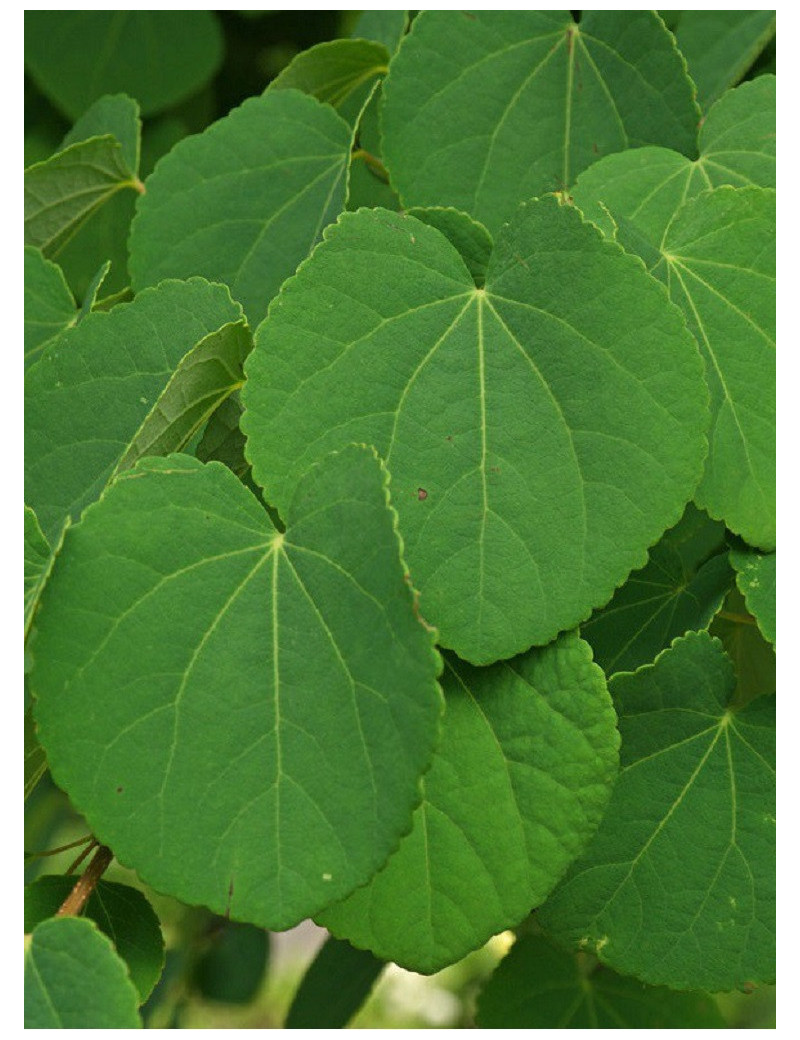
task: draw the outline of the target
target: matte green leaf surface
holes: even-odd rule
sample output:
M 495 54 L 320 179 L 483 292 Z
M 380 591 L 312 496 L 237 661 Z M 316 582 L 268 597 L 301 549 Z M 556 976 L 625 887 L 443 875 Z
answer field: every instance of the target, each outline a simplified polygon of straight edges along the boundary
M 204 999 L 229 1004 L 245 1004 L 253 1000 L 263 982 L 269 958 L 269 935 L 263 928 L 231 921 L 219 920 L 208 940 L 209 944 L 193 968 L 192 977 L 193 984 Z
M 679 524 L 667 532 L 658 544 L 651 549 L 647 565 L 629 577 L 606 606 L 597 611 L 581 627 L 581 634 L 592 646 L 594 657 L 608 675 L 617 672 L 632 671 L 644 664 L 648 664 L 677 637 L 688 631 L 706 629 L 719 608 L 734 578 L 728 559 L 724 525 L 709 518 L 690 504 Z
M 124 963 L 116 953 L 110 940 L 98 930 L 94 923 L 82 918 L 65 917 L 45 920 L 35 928 L 29 943 L 26 939 L 25 971 L 24 1025 L 26 1029 L 63 1028 L 79 1029 L 94 1028 L 139 1028 L 138 995 Z
M 38 741 L 31 707 L 25 711 L 24 722 L 24 797 L 26 801 L 40 781 L 47 769 L 46 755 Z
M 407 28 L 408 22 L 408 11 L 382 10 L 362 11 L 351 34 L 353 38 L 375 40 L 383 44 L 389 53 L 394 53 Z
M 47 574 L 51 555 L 51 548 L 39 525 L 35 512 L 27 504 L 24 508 L 24 597 L 25 629 L 26 633 Z
M 367 998 L 385 964 L 368 951 L 355 948 L 345 941 L 330 936 L 322 946 L 303 977 L 289 1009 L 284 1028 L 316 1028 L 339 1029 L 345 1027 Z
M 775 979 L 775 701 L 764 696 L 741 710 L 728 709 L 735 682 L 732 665 L 718 641 L 704 633 L 690 633 L 660 655 L 655 664 L 613 679 L 611 688 L 620 721 L 622 770 L 603 821 L 593 841 L 537 915 L 544 928 L 561 939 L 596 954 L 606 965 L 650 983 L 681 989 L 725 990 Z
M 737 573 L 736 581 L 739 589 L 743 595 L 749 611 L 753 614 L 763 635 L 774 645 L 776 638 L 776 553 L 764 554 L 755 551 L 733 550 L 730 555 L 731 562 Z
M 478 290 L 464 260 L 438 229 L 383 210 L 345 214 L 272 305 L 246 366 L 242 428 L 248 438 L 247 454 L 269 501 L 282 508 L 305 466 L 352 439 L 374 444 L 390 469 L 410 569 L 427 619 L 438 627 L 442 644 L 479 665 L 546 643 L 606 601 L 667 527 L 677 521 L 699 477 L 705 447 L 706 397 L 697 349 L 679 313 L 639 264 L 552 197 L 521 207 L 513 223 L 498 235 L 483 290 Z
M 78 517 L 86 504 L 98 497 L 113 472 L 130 450 L 141 430 L 161 424 L 161 450 L 179 449 L 186 434 L 187 409 L 200 397 L 195 391 L 205 377 L 209 385 L 229 378 L 225 359 L 230 352 L 226 340 L 206 340 L 209 334 L 241 319 L 241 309 L 232 301 L 226 288 L 195 279 L 185 283 L 171 282 L 142 293 L 130 304 L 120 305 L 108 313 L 94 312 L 51 344 L 26 375 L 26 500 L 36 512 L 45 534 L 52 538 L 66 516 Z M 183 388 L 171 385 L 173 375 L 189 354 L 185 363 L 196 385 L 187 387 L 190 398 L 182 402 Z M 162 427 L 171 416 L 175 438 L 167 448 Z M 206 359 L 212 342 L 225 349 L 218 360 Z M 206 363 L 194 367 L 190 353 L 196 345 Z
M 241 478 L 251 469 L 244 455 L 244 437 L 239 428 L 242 409 L 237 393 L 225 400 L 209 419 L 195 453 L 200 460 L 206 462 L 216 460 L 222 462 Z
M 776 654 L 774 646 L 764 638 L 755 617 L 748 611 L 744 597 L 738 588 L 733 588 L 729 593 L 719 614 L 715 617 L 709 630 L 711 634 L 719 638 L 733 663 L 736 676 L 736 688 L 733 699 L 736 704 L 745 704 L 756 698 L 776 693 Z
M 211 11 L 161 10 L 104 11 L 30 10 L 25 13 L 25 65 L 38 86 L 70 119 L 77 119 L 90 104 L 103 95 L 123 92 L 137 99 L 144 115 L 151 115 L 193 94 L 212 78 L 223 58 L 223 40 L 216 17 Z
M 335 108 L 346 108 L 348 122 L 352 122 L 352 117 L 357 118 L 362 104 L 376 78 L 386 72 L 390 54 L 382 43 L 361 39 L 339 39 L 321 43 L 298 54 L 289 64 L 269 85 L 269 91 L 293 88 L 311 95 Z
M 344 204 L 352 131 L 332 108 L 295 90 L 280 90 L 250 99 L 204 131 L 177 144 L 148 179 L 146 193 L 139 201 L 130 239 L 130 269 L 135 291 L 165 279 L 199 275 L 228 285 L 234 298 L 241 302 L 253 328 L 265 315 L 270 298 L 315 245 L 325 225 L 336 218 Z
M 100 879 L 90 896 L 83 914 L 111 939 L 118 954 L 126 964 L 131 978 L 139 993 L 139 1003 L 143 1003 L 152 991 L 161 973 L 164 963 L 164 943 L 158 918 L 145 896 L 132 886 Z M 73 875 L 44 875 L 26 887 L 24 905 L 25 931 L 30 932 L 42 921 L 55 915 L 78 879 Z
M 100 98 L 76 121 L 73 127 L 63 140 L 61 150 L 71 145 L 91 138 L 111 134 L 121 146 L 123 160 L 130 171 L 134 174 L 138 174 L 140 157 L 141 123 L 137 101 L 123 93 Z
M 40 734 L 53 773 L 99 838 L 158 891 L 264 927 L 286 929 L 367 881 L 396 847 L 420 798 L 419 777 L 432 758 L 441 706 L 433 637 L 417 619 L 413 592 L 405 578 L 394 514 L 387 504 L 386 474 L 371 450 L 352 446 L 308 471 L 284 517 L 288 532 L 279 535 L 258 501 L 225 466 L 177 455 L 145 460 L 119 477 L 69 534 L 43 598 L 32 685 Z
M 494 245 L 492 238 L 484 226 L 458 210 L 446 207 L 432 207 L 428 208 L 411 208 L 405 212 L 424 223 L 436 228 L 448 239 L 462 257 L 474 280 L 476 287 L 481 288 L 485 285 L 486 272 Z
M 678 1029 L 683 1028 L 723 1028 L 726 1024 L 711 998 L 703 994 L 674 992 L 664 987 L 648 986 L 600 966 L 593 967 L 581 958 L 557 949 L 542 937 L 530 935 L 517 940 L 478 997 L 477 1023 L 480 1028 Z
M 44 258 L 40 250 L 26 245 L 24 257 L 24 334 L 25 368 L 38 359 L 43 347 L 61 331 L 75 322 L 77 317 L 75 301 L 67 285 L 62 271 L 56 264 Z
M 450 205 L 468 212 L 494 232 L 513 215 L 518 203 L 536 195 L 570 186 L 580 172 L 606 154 L 653 143 L 694 155 L 699 112 L 692 97 L 693 90 L 671 36 L 655 12 L 585 12 L 577 25 L 568 11 L 426 11 L 418 15 L 394 59 L 384 86 L 383 130 L 385 159 L 394 186 L 406 206 Z
M 487 669 L 475 669 L 448 656 L 443 681 L 447 704 L 441 740 L 430 773 L 423 778 L 424 801 L 415 814 L 413 830 L 380 874 L 341 904 L 324 912 L 317 920 L 337 935 L 413 971 L 432 973 L 459 959 L 503 929 L 515 925 L 544 900 L 596 828 L 608 800 L 618 765 L 616 720 L 600 669 L 592 663 L 588 645 L 574 635 L 566 635 L 547 647 Z
M 678 45 L 688 64 L 690 74 L 698 89 L 698 100 L 703 111 L 728 88 L 736 84 L 745 74 L 774 34 L 776 19 L 774 10 L 686 10 L 681 12 L 676 30 Z

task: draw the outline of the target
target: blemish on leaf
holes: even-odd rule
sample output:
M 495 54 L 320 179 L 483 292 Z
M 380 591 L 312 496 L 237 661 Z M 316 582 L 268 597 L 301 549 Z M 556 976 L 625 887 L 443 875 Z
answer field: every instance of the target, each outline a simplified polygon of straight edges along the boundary
M 124 790 L 122 786 L 118 786 L 116 789 L 116 793 L 119 794 L 123 793 L 123 789 Z
M 332 876 L 331 874 L 326 872 L 322 874 L 322 880 L 324 881 L 328 881 L 332 880 Z
M 419 487 L 417 493 L 418 500 L 422 501 L 428 498 L 428 493 L 426 489 Z

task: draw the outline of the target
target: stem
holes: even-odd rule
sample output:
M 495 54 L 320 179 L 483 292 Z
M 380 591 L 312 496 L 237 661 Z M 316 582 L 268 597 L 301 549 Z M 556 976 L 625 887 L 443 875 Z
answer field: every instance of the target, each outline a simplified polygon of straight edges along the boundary
M 94 841 L 93 836 L 90 834 L 80 839 L 53 849 L 30 853 L 25 853 L 25 859 L 33 859 L 56 855 L 60 853 Z
M 388 172 L 382 162 L 375 156 L 363 148 L 358 148 L 352 152 L 351 159 L 363 159 L 367 165 L 375 175 L 388 184 L 389 180 Z
M 107 868 L 113 858 L 113 854 L 109 848 L 101 845 L 97 849 L 93 858 L 86 870 L 80 877 L 71 891 L 57 912 L 56 916 L 78 915 L 82 910 L 100 878 Z
M 723 610 L 719 612 L 718 616 L 722 619 L 728 620 L 740 624 L 755 625 L 756 623 L 754 618 L 749 615 L 744 615 Z
M 93 837 L 89 844 L 83 850 L 65 872 L 66 876 L 74 873 L 83 861 L 98 844 L 96 840 Z

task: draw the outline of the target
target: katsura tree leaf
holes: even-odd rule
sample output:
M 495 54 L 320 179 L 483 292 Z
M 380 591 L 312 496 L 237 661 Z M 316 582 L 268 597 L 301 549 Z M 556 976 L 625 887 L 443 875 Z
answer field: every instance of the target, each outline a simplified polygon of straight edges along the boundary
M 408 27 L 408 11 L 383 10 L 362 11 L 351 34 L 352 38 L 375 40 L 383 44 L 389 53 L 393 54 L 400 42 Z
M 437 971 L 484 944 L 493 934 L 517 924 L 546 897 L 595 830 L 605 808 L 618 767 L 618 737 L 615 717 L 602 673 L 592 662 L 589 646 L 574 635 L 564 635 L 549 646 L 486 669 L 475 669 L 448 655 L 443 678 L 446 706 L 442 735 L 430 772 L 423 779 L 423 803 L 415 812 L 413 829 L 381 873 L 343 902 L 325 911 L 316 919 L 335 934 L 407 969 L 426 973 Z
M 355 948 L 345 941 L 329 936 L 306 971 L 295 994 L 284 1024 L 284 1028 L 319 1028 L 336 1029 L 345 1028 L 366 999 L 385 965 L 368 951 Z
M 125 94 L 102 96 L 90 106 L 76 122 L 61 144 L 61 150 L 81 141 L 108 134 L 112 135 L 121 146 L 123 160 L 126 166 L 134 175 L 138 175 L 139 169 L 141 133 L 142 127 L 138 102 Z
M 733 700 L 737 705 L 746 704 L 755 698 L 776 693 L 776 655 L 774 646 L 763 637 L 755 617 L 748 611 L 743 594 L 735 587 L 729 593 L 719 614 L 715 617 L 709 630 L 711 634 L 720 639 L 727 653 L 733 662 L 736 675 L 736 688 Z
M 607 674 L 634 670 L 644 664 L 648 664 L 677 637 L 688 631 L 706 629 L 719 609 L 733 581 L 733 574 L 728 559 L 724 525 L 711 520 L 690 503 L 678 525 L 666 532 L 659 543 L 650 550 L 648 562 L 641 570 L 633 573 L 605 607 L 598 609 L 581 627 L 581 634 L 592 646 L 595 659 Z
M 105 261 L 99 268 L 91 280 L 79 311 L 78 320 L 80 320 L 90 313 L 97 303 L 97 297 L 109 273 L 111 266 L 111 261 Z
M 145 460 L 121 475 L 69 533 L 43 597 L 32 683 L 39 732 L 53 775 L 102 841 L 153 887 L 186 902 L 272 929 L 288 928 L 367 881 L 396 847 L 420 798 L 418 780 L 432 758 L 441 707 L 433 634 L 418 621 L 413 590 L 405 580 L 395 515 L 387 503 L 386 472 L 370 449 L 352 446 L 308 471 L 283 517 L 288 531 L 279 534 L 257 500 L 226 467 L 180 455 Z
M 161 394 L 170 389 L 172 409 L 181 391 L 171 384 L 174 374 L 196 346 L 205 353 L 209 334 L 241 319 L 241 308 L 232 301 L 226 287 L 194 279 L 184 283 L 170 282 L 139 294 L 132 303 L 118 306 L 108 312 L 93 312 L 49 345 L 39 361 L 26 372 L 26 499 L 36 512 L 45 534 L 52 538 L 67 515 L 77 519 L 85 505 L 97 498 L 151 414 L 158 414 Z M 181 410 L 177 408 L 173 450 L 181 446 L 179 435 L 185 434 Z M 208 364 L 207 372 L 225 377 L 226 368 Z
M 269 85 L 268 91 L 295 88 L 335 107 L 343 109 L 343 116 L 352 126 L 357 119 L 364 102 L 378 77 L 386 74 L 390 53 L 382 43 L 361 39 L 338 39 L 320 43 L 298 54 Z
M 100 932 L 92 921 L 75 917 L 48 918 L 37 926 L 30 937 L 26 937 L 24 1000 L 24 1024 L 26 1029 L 63 1028 L 139 1028 L 138 995 L 124 963 L 115 951 L 111 940 Z
M 165 278 L 199 275 L 228 284 L 235 299 L 241 302 L 253 328 L 262 319 L 272 296 L 316 244 L 324 226 L 336 218 L 344 204 L 352 131 L 331 107 L 295 90 L 280 90 L 250 99 L 204 131 L 177 144 L 148 179 L 146 194 L 140 198 L 130 237 L 130 271 L 136 292 Z
M 44 258 L 40 250 L 26 245 L 24 255 L 24 347 L 26 368 L 38 358 L 44 346 L 61 331 L 76 322 L 77 312 L 75 301 L 68 287 L 61 269 L 54 263 Z
M 765 76 L 727 92 L 710 110 L 700 129 L 698 140 L 700 153 L 696 161 L 669 149 L 652 147 L 629 150 L 605 157 L 581 174 L 570 193 L 575 204 L 610 237 L 617 237 L 626 247 L 640 254 L 649 266 L 658 261 L 666 232 L 682 203 L 709 188 L 725 185 L 775 187 L 775 133 L 776 83 L 774 76 Z M 640 235 L 651 254 L 637 246 L 634 234 Z
M 698 102 L 703 110 L 743 77 L 775 33 L 776 18 L 774 10 L 686 10 L 681 12 L 675 33 L 679 47 L 688 64 L 688 70 L 697 88 Z
M 732 550 L 730 554 L 731 563 L 737 572 L 736 583 L 745 600 L 748 609 L 755 618 L 764 637 L 774 645 L 776 638 L 776 553 L 763 554 L 756 551 L 744 550 Z
M 33 719 L 32 708 L 28 707 L 25 713 L 24 720 L 24 797 L 26 801 L 44 775 L 47 769 L 46 755 L 37 738 L 35 724 Z
M 345 214 L 273 303 L 247 364 L 242 425 L 256 479 L 280 511 L 301 472 L 319 456 L 354 439 L 374 444 L 390 469 L 409 567 L 422 596 L 421 612 L 438 627 L 442 644 L 478 665 L 543 644 L 587 617 L 593 607 L 607 601 L 632 568 L 645 564 L 645 551 L 680 515 L 697 482 L 705 449 L 706 397 L 698 354 L 681 316 L 639 264 L 552 197 L 521 207 L 513 223 L 498 234 L 483 289 L 478 289 L 460 254 L 438 230 L 410 217 L 379 210 Z
M 83 912 L 84 916 L 94 922 L 112 941 L 118 955 L 126 964 L 132 980 L 138 991 L 139 1003 L 143 1003 L 153 990 L 164 966 L 164 943 L 158 918 L 146 897 L 132 886 L 101 880 L 95 886 Z M 44 875 L 25 888 L 24 906 L 25 932 L 31 932 L 41 921 L 54 916 L 76 883 L 76 877 L 67 875 Z
M 352 155 L 348 177 L 347 209 L 353 211 L 363 206 L 371 208 L 380 207 L 396 211 L 401 210 L 400 201 L 388 181 L 388 175 L 382 163 L 382 143 L 379 124 L 379 115 L 382 96 L 382 84 L 377 84 L 371 97 L 361 113 L 358 123 L 356 138 L 357 147 Z
M 622 768 L 607 811 L 592 842 L 536 916 L 551 935 L 591 952 L 616 971 L 677 989 L 725 990 L 774 979 L 775 937 L 775 701 L 765 696 L 738 711 L 729 706 L 735 683 L 732 665 L 718 641 L 705 633 L 689 633 L 636 673 L 615 676 L 610 685 L 619 717 Z
M 425 11 L 418 15 L 393 61 L 384 86 L 383 128 L 385 161 L 404 206 L 451 205 L 470 213 L 493 233 L 513 215 L 519 201 L 571 185 L 579 173 L 604 155 L 645 144 L 659 144 L 694 156 L 699 111 L 674 39 L 654 12 L 584 12 L 578 25 L 568 11 Z
M 215 15 L 208 11 L 164 10 L 104 11 L 28 10 L 25 16 L 25 66 L 39 88 L 71 119 L 75 119 L 101 95 L 123 92 L 137 99 L 144 115 L 152 115 L 196 93 L 216 72 L 223 58 L 223 37 Z
M 269 936 L 265 930 L 251 925 L 220 919 L 208 939 L 208 945 L 194 966 L 192 972 L 192 982 L 203 999 L 232 1004 L 247 1004 L 254 998 L 264 980 L 269 956 Z
M 24 511 L 24 597 L 25 631 L 27 635 L 30 621 L 46 577 L 51 557 L 51 548 L 40 527 L 35 512 L 25 504 Z
M 72 237 L 63 245 L 59 247 L 55 255 L 76 298 L 86 302 L 92 291 L 92 281 L 101 263 L 110 262 L 109 272 L 104 281 L 104 294 L 118 293 L 130 285 L 127 242 L 130 227 L 135 213 L 137 192 L 121 191 L 113 195 L 100 207 L 93 211 Z
M 725 1022 L 711 997 L 700 993 L 681 993 L 662 987 L 649 986 L 592 963 L 585 955 L 573 955 L 558 949 L 541 936 L 527 935 L 516 941 L 478 997 L 477 1023 L 480 1028 L 562 1028 L 637 1029 L 724 1028 Z
M 476 287 L 481 288 L 485 285 L 486 272 L 494 245 L 492 238 L 484 226 L 459 210 L 446 207 L 431 207 L 429 208 L 412 208 L 406 211 L 411 216 L 437 229 L 450 241 L 464 261 L 474 280 Z
M 242 480 L 249 473 L 250 467 L 244 455 L 245 440 L 239 426 L 242 412 L 238 391 L 225 400 L 209 419 L 195 453 L 202 462 L 221 461 Z

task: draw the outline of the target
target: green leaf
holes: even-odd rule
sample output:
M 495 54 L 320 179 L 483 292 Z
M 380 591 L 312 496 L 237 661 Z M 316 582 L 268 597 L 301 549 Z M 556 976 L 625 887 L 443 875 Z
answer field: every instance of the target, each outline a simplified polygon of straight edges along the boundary
M 411 208 L 405 212 L 424 223 L 437 228 L 451 243 L 461 256 L 474 280 L 476 287 L 481 288 L 485 285 L 486 272 L 494 245 L 492 238 L 484 226 L 457 209 L 443 207 L 432 207 L 428 208 Z
M 400 201 L 388 182 L 388 176 L 381 161 L 382 145 L 379 123 L 379 114 L 382 97 L 382 84 L 374 89 L 372 96 L 360 115 L 356 137 L 358 146 L 352 155 L 348 178 L 347 209 L 353 211 L 364 206 L 371 208 L 380 207 L 396 211 L 401 210 Z
M 704 110 L 730 87 L 736 84 L 745 74 L 775 33 L 775 10 L 687 10 L 681 12 L 676 31 L 678 45 L 688 64 L 689 72 L 697 87 L 700 106 Z
M 73 144 L 104 135 L 112 135 L 121 146 L 123 162 L 132 174 L 138 175 L 140 154 L 141 124 L 139 105 L 134 99 L 123 94 L 105 96 L 94 102 L 75 123 L 73 127 L 63 140 L 60 151 Z
M 385 965 L 368 951 L 356 949 L 346 942 L 330 936 L 322 946 L 307 970 L 293 999 L 283 1028 L 320 1028 L 335 1029 L 344 1028 L 366 999 Z
M 442 735 L 430 772 L 423 779 L 423 803 L 415 813 L 413 829 L 382 872 L 342 903 L 323 912 L 317 920 L 335 934 L 415 972 L 434 973 L 484 944 L 494 934 L 518 923 L 545 898 L 596 829 L 606 805 L 618 767 L 618 737 L 615 717 L 602 673 L 592 662 L 588 645 L 574 635 L 565 635 L 549 646 L 486 669 L 475 669 L 448 655 L 443 681 L 447 704 Z
M 39 525 L 35 512 L 27 504 L 24 508 L 24 585 L 25 627 L 27 632 L 30 617 L 36 604 L 50 560 L 51 548 Z
M 776 640 L 776 553 L 766 554 L 748 550 L 732 550 L 730 554 L 731 562 L 737 573 L 736 583 L 745 600 L 748 609 L 755 618 L 764 637 L 774 645 Z
M 209 945 L 193 968 L 192 981 L 202 997 L 207 1000 L 232 1004 L 247 1004 L 254 998 L 264 980 L 269 954 L 269 937 L 265 929 L 221 919 L 209 939 Z
M 83 300 L 77 320 L 83 319 L 96 305 L 99 292 L 103 285 L 111 267 L 111 261 L 105 261 L 96 272 L 89 284 L 86 295 Z
M 581 627 L 581 635 L 591 644 L 595 659 L 607 674 L 634 670 L 644 664 L 648 664 L 677 637 L 688 631 L 706 629 L 720 608 L 734 577 L 728 559 L 724 525 L 713 521 L 689 503 L 680 523 L 665 533 L 660 542 L 651 549 L 647 565 L 629 577 L 606 606 L 598 610 Z
M 44 775 L 47 770 L 46 756 L 43 749 L 39 744 L 32 712 L 32 708 L 28 708 L 25 713 L 24 720 L 24 797 L 26 801 Z
M 244 455 L 245 440 L 239 426 L 242 410 L 237 392 L 225 400 L 210 418 L 195 453 L 202 462 L 221 461 L 241 479 L 250 472 L 250 466 Z
M 315 245 L 322 230 L 343 209 L 352 130 L 330 107 L 294 90 L 279 90 L 248 100 L 199 135 L 182 140 L 165 156 L 147 182 L 147 192 L 139 201 L 130 239 L 130 268 L 135 291 L 166 278 L 199 275 L 227 284 L 244 308 L 253 328 L 264 317 L 270 299 Z
M 321 43 L 298 54 L 270 84 L 268 91 L 295 88 L 335 107 L 346 109 L 345 118 L 353 125 L 370 90 L 378 77 L 386 73 L 390 54 L 383 44 L 362 39 L 338 39 Z
M 372 451 L 352 446 L 308 471 L 285 515 L 287 534 L 278 534 L 258 500 L 220 463 L 204 465 L 189 456 L 147 459 L 120 475 L 70 532 L 44 594 L 32 681 L 39 732 L 53 775 L 102 841 L 157 890 L 269 929 L 287 929 L 368 880 L 396 847 L 420 798 L 418 779 L 432 758 L 441 706 L 433 637 L 417 620 L 413 591 L 405 580 L 394 514 L 387 504 L 386 473 Z
M 45 259 L 40 251 L 30 246 L 26 246 L 24 262 L 24 334 L 25 368 L 38 359 L 43 347 L 64 329 L 75 323 L 77 318 L 76 305 L 60 268 L 54 263 Z
M 383 44 L 389 53 L 393 54 L 400 42 L 408 27 L 408 11 L 380 10 L 362 11 L 351 34 L 352 38 L 375 40 Z
M 719 643 L 706 633 L 690 633 L 661 654 L 654 664 L 615 678 L 610 685 L 619 717 L 622 770 L 603 821 L 593 841 L 537 915 L 540 923 L 556 937 L 591 951 L 612 968 L 650 983 L 681 989 L 725 990 L 774 979 L 775 916 L 775 701 L 767 696 L 738 711 L 728 705 L 735 686 L 732 664 Z
M 76 297 L 86 303 L 92 291 L 92 283 L 99 266 L 105 262 L 110 262 L 110 270 L 104 281 L 105 294 L 117 293 L 130 285 L 127 242 L 130 228 L 135 213 L 137 192 L 122 191 L 113 195 L 100 207 L 93 211 L 72 237 L 55 251 L 70 286 Z
M 675 992 L 663 987 L 648 986 L 587 961 L 585 955 L 574 956 L 557 949 L 540 936 L 530 935 L 519 938 L 496 970 L 478 998 L 477 1023 L 480 1028 L 561 1028 L 638 1029 L 723 1028 L 725 1023 L 713 1000 L 705 994 Z
M 171 392 L 170 413 L 175 418 L 173 449 L 178 447 L 191 414 L 175 406 L 181 389 L 170 382 L 183 361 L 192 369 L 191 352 L 196 347 L 204 357 L 207 352 L 206 336 L 241 318 L 241 311 L 224 287 L 195 279 L 185 283 L 171 282 L 139 294 L 132 303 L 118 306 L 108 313 L 94 312 L 50 344 L 39 361 L 26 373 L 26 499 L 36 512 L 45 534 L 52 538 L 66 516 L 77 518 L 83 508 L 100 494 L 108 479 L 129 452 L 142 426 L 148 427 L 148 417 L 159 415 L 161 394 Z M 208 372 L 216 376 L 215 365 L 208 364 Z
M 280 511 L 301 472 L 319 456 L 354 439 L 374 444 L 390 470 L 410 571 L 422 595 L 421 612 L 439 628 L 442 644 L 478 665 L 546 643 L 606 601 L 632 568 L 644 565 L 646 548 L 678 519 L 697 482 L 705 449 L 706 397 L 697 350 L 679 313 L 639 264 L 552 197 L 521 207 L 513 223 L 499 232 L 483 290 L 478 290 L 462 258 L 441 232 L 412 218 L 379 210 L 345 214 L 272 304 L 247 363 L 242 425 L 257 480 Z
M 585 12 L 577 25 L 567 11 L 425 11 L 416 17 L 385 82 L 383 118 L 384 152 L 391 179 L 405 206 L 451 205 L 469 213 L 493 232 L 512 217 L 519 201 L 572 185 L 578 174 L 604 155 L 645 144 L 658 144 L 694 155 L 699 112 L 693 100 L 693 90 L 671 36 L 654 11 Z
M 763 637 L 756 620 L 748 611 L 743 595 L 736 587 L 728 595 L 719 614 L 715 618 L 709 630 L 711 634 L 720 639 L 727 653 L 733 662 L 736 675 L 736 689 L 733 701 L 738 705 L 746 704 L 757 697 L 776 693 L 776 656 L 774 646 Z
M 216 72 L 223 59 L 223 39 L 216 16 L 210 11 L 165 10 L 103 11 L 30 10 L 25 13 L 25 67 L 39 87 L 69 119 L 77 119 L 90 104 L 103 95 L 123 92 L 137 99 L 144 115 L 152 115 L 196 93 Z
M 138 996 L 123 961 L 118 957 L 110 940 L 89 920 L 73 917 L 63 917 L 42 921 L 26 941 L 25 964 L 25 995 L 24 1024 L 26 1029 L 61 1028 L 139 1028 Z
M 141 892 L 129 886 L 100 879 L 92 891 L 83 914 L 111 939 L 119 956 L 126 964 L 132 980 L 138 991 L 139 1003 L 143 1003 L 151 993 L 161 973 L 164 963 L 164 945 L 159 920 L 149 902 Z M 25 931 L 30 933 L 41 921 L 54 916 L 76 883 L 76 876 L 44 875 L 26 887 L 24 905 Z

